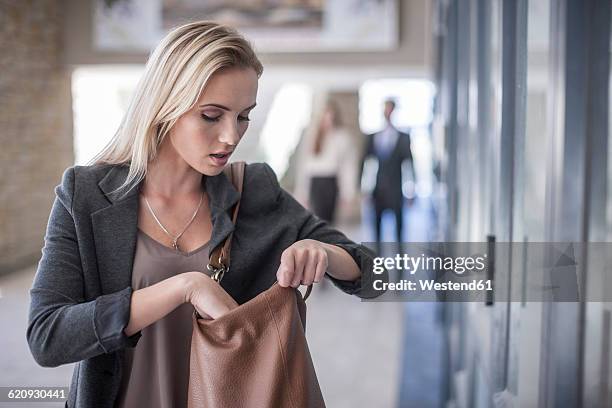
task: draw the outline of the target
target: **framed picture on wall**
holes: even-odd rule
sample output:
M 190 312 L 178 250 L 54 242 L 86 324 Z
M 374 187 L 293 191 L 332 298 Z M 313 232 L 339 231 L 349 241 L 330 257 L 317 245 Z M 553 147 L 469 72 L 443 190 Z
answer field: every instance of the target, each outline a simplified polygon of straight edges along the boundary
M 281 52 L 324 52 L 389 51 L 398 47 L 398 0 L 180 0 L 96 0 L 94 11 L 94 49 L 104 51 L 148 51 L 171 28 L 190 21 L 205 19 L 227 24 L 238 28 L 254 45 L 258 51 L 270 53 Z

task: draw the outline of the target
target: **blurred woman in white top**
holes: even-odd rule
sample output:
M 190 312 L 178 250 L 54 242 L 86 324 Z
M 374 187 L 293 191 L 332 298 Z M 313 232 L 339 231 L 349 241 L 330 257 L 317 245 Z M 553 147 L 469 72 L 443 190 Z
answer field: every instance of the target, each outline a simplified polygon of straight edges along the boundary
M 296 177 L 296 197 L 322 219 L 333 223 L 335 219 L 338 196 L 343 207 L 348 206 L 354 198 L 357 190 L 357 150 L 355 141 L 350 132 L 343 125 L 338 106 L 334 101 L 328 101 L 313 132 L 306 134 L 306 138 L 301 144 Z

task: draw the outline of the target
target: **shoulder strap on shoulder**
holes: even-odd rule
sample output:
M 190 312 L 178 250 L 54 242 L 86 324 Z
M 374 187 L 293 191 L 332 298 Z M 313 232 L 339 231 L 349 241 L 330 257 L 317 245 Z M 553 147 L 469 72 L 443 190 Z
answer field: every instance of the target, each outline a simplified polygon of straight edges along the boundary
M 224 241 L 211 252 L 209 259 L 208 270 L 212 272 L 211 278 L 219 283 L 225 274 L 229 270 L 230 264 L 230 255 L 231 243 L 233 232 L 231 232 Z M 232 163 L 224 169 L 224 174 L 232 183 L 238 192 L 242 195 L 245 166 L 247 164 L 243 161 Z M 241 197 L 234 206 L 232 212 L 232 221 L 235 226 L 241 201 Z

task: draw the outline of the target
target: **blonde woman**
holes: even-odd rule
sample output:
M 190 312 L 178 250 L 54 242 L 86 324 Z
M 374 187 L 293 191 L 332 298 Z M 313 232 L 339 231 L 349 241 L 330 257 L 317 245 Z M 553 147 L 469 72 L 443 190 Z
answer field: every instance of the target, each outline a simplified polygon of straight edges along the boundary
M 196 22 L 176 28 L 165 37 L 151 55 L 130 106 L 114 138 L 88 166 L 72 166 L 64 172 L 50 215 L 41 257 L 32 289 L 27 338 L 32 354 L 40 365 L 50 367 L 76 362 L 67 403 L 68 407 L 180 407 L 186 405 L 189 371 L 189 351 L 191 336 L 191 315 L 194 308 L 205 318 L 216 319 L 270 287 L 276 279 L 282 287 L 307 285 L 326 277 L 347 293 L 367 298 L 373 254 L 310 214 L 280 187 L 270 166 L 262 163 L 249 164 L 245 171 L 245 183 L 238 222 L 234 229 L 228 211 L 240 196 L 222 172 L 248 127 L 250 110 L 256 106 L 257 86 L 263 67 L 246 40 L 233 29 L 210 22 Z M 233 229 L 232 267 L 220 286 L 207 276 L 208 255 Z

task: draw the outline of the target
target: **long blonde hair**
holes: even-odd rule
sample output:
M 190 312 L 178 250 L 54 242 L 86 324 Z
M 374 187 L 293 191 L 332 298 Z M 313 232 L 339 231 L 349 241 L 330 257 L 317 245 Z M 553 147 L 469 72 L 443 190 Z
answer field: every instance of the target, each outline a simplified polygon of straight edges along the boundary
M 148 162 L 156 157 L 158 148 L 179 117 L 191 109 L 197 102 L 207 82 L 214 73 L 223 68 L 236 67 L 253 68 L 259 78 L 264 70 L 248 41 L 233 28 L 209 21 L 199 21 L 186 24 L 173 29 L 162 40 L 148 59 L 144 73 L 136 88 L 129 106 L 113 138 L 88 164 L 112 164 L 129 165 L 129 171 L 125 182 L 114 191 L 127 188 L 126 193 L 146 177 Z

